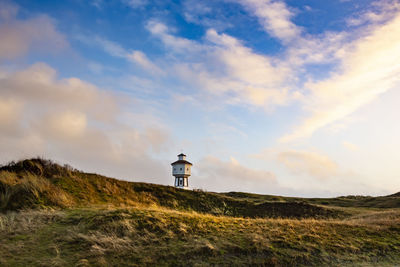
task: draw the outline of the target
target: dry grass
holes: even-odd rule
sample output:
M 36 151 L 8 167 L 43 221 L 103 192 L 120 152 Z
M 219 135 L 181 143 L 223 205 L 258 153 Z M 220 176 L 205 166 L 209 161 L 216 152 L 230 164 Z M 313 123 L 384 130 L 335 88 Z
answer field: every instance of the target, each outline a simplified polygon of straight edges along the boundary
M 39 159 L 35 159 L 11 164 L 0 169 L 0 223 L 0 266 L 166 266 L 240 265 L 273 266 L 380 265 L 391 265 L 400 264 L 400 209 L 367 208 L 372 205 L 397 207 L 398 199 L 392 196 L 379 198 L 361 197 L 345 197 L 334 199 L 298 199 L 240 193 L 222 194 L 198 191 L 181 190 L 170 187 L 149 184 L 120 181 L 94 174 L 88 174 Z
M 71 196 L 53 184 L 48 180 L 29 173 L 24 174 L 21 178 L 17 178 L 16 174 L 2 171 L 0 174 L 1 181 L 0 188 L 0 210 L 14 210 L 27 207 L 31 208 L 34 207 L 51 207 L 51 206 L 64 208 L 72 206 L 75 202 Z
M 349 223 L 355 225 L 359 225 L 373 227 L 383 229 L 390 227 L 394 225 L 400 225 L 400 212 L 398 208 L 393 210 L 389 210 L 377 211 L 375 210 L 356 215 L 344 220 L 344 222 Z
M 42 226 L 46 225 L 55 221 L 65 214 L 59 211 L 41 210 L 27 210 L 29 211 L 17 212 L 9 212 L 4 214 L 0 213 L 0 230 L 2 233 L 15 234 L 21 232 L 29 232 Z
M 150 206 L 158 206 L 186 211 L 194 211 L 216 215 L 225 215 L 237 217 L 288 217 L 301 218 L 306 217 L 321 218 L 345 216 L 340 210 L 311 204 L 301 201 L 284 202 L 280 201 L 262 201 L 255 202 L 210 192 L 182 190 L 172 187 L 152 184 L 127 182 L 92 174 L 83 173 L 42 159 L 32 159 L 10 164 L 0 168 L 0 210 L 13 210 L 35 208 L 58 208 L 94 206 L 106 205 L 115 207 Z
M 317 265 L 338 264 L 343 265 L 372 264 L 392 264 L 400 262 L 400 231 L 398 223 L 394 218 L 399 218 L 400 211 L 382 212 L 374 212 L 347 220 L 329 219 L 261 219 L 239 218 L 170 210 L 163 208 L 142 208 L 124 209 L 85 209 L 58 211 L 24 211 L 19 213 L 11 212 L 0 216 L 0 237 L 6 246 L 0 246 L 0 256 L 3 260 L 3 265 L 8 266 L 24 262 L 30 262 L 32 266 L 67 265 L 79 264 L 84 267 L 89 264 L 115 266 L 154 265 L 195 265 L 205 263 L 220 265 L 232 264 L 237 265 Z M 15 252 L 19 257 L 14 257 Z

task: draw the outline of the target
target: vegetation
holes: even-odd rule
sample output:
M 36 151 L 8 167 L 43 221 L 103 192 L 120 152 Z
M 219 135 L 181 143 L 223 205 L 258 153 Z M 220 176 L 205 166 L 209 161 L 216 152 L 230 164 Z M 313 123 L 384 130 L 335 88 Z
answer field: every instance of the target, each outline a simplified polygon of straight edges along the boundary
M 237 192 L 231 192 L 223 194 L 224 195 L 244 200 L 253 201 L 256 203 L 266 201 L 282 201 L 287 202 L 300 201 L 304 201 L 308 203 L 313 204 L 328 206 L 347 207 L 354 207 L 377 208 L 400 208 L 400 192 L 392 195 L 386 196 L 377 197 L 365 196 L 343 196 L 335 198 L 300 198 L 290 197 L 274 196 L 254 194 L 245 193 Z
M 4 211 L 43 207 L 61 208 L 82 207 L 89 205 L 104 205 L 118 207 L 147 206 L 157 206 L 184 211 L 193 211 L 218 215 L 250 217 L 254 218 L 263 217 L 290 217 L 303 218 L 308 217 L 319 218 L 337 217 L 343 215 L 342 211 L 307 203 L 302 200 L 274 201 L 256 201 L 233 197 L 222 194 L 208 192 L 184 190 L 172 187 L 153 184 L 126 182 L 94 174 L 83 173 L 66 166 L 61 166 L 50 161 L 41 159 L 32 159 L 9 164 L 0 168 L 0 194 L 1 204 L 0 209 Z
M 394 195 L 383 197 L 342 197 L 330 199 L 306 199 L 239 193 L 216 193 L 176 189 L 172 187 L 141 183 L 133 183 L 85 173 L 41 159 L 32 159 L 9 164 L 0 168 L 0 249 L 0 266 L 112 266 L 161 265 L 179 266 L 186 265 L 246 265 L 278 266 L 299 265 L 307 266 L 334 265 L 395 265 L 400 263 L 400 215 L 399 196 Z

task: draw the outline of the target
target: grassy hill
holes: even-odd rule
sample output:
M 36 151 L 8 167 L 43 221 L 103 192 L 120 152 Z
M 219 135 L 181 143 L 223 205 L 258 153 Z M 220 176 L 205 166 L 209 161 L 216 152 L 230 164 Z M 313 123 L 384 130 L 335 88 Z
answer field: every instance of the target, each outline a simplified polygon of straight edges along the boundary
M 259 200 L 255 201 L 251 198 L 243 198 L 233 197 L 225 194 L 177 189 L 173 187 L 153 184 L 128 182 L 110 178 L 95 174 L 84 173 L 67 166 L 61 166 L 50 161 L 41 159 L 32 159 L 9 164 L 0 168 L 0 196 L 1 202 L 0 211 L 42 207 L 62 208 L 83 207 L 90 205 L 106 205 L 116 207 L 145 206 L 157 206 L 184 211 L 193 211 L 218 215 L 249 217 L 255 218 L 260 217 L 290 217 L 303 218 L 308 217 L 317 218 L 336 217 L 342 215 L 341 211 L 306 203 L 300 199 L 279 201 Z
M 263 266 L 312 265 L 389 265 L 400 264 L 400 197 L 396 194 L 390 196 L 376 197 L 351 196 L 326 199 L 310 198 L 295 198 L 234 192 L 223 193 L 183 190 L 168 186 L 121 181 L 95 174 L 84 173 L 67 166 L 62 166 L 44 159 L 31 159 L 0 166 L 0 266 L 74 266 L 197 265 L 259 265 Z

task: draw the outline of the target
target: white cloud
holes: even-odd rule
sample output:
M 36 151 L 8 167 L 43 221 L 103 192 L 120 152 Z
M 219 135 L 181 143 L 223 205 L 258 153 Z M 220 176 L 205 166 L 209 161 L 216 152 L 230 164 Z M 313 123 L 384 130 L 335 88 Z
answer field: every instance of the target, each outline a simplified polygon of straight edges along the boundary
M 164 73 L 157 65 L 150 61 L 146 55 L 142 52 L 136 50 L 131 53 L 128 56 L 129 59 L 153 74 L 160 75 L 164 74 Z
M 188 56 L 191 56 L 192 53 L 196 53 L 203 49 L 202 45 L 195 41 L 173 35 L 171 34 L 171 30 L 164 24 L 156 20 L 151 20 L 147 23 L 146 27 L 152 34 L 160 38 L 162 41 L 168 48 L 173 49 L 173 52 L 181 54 L 190 53 Z
M 184 10 L 184 14 L 185 16 L 190 22 L 194 15 L 204 15 L 208 14 L 212 12 L 212 8 L 208 6 L 207 5 L 205 2 L 200 2 L 192 0 L 186 0 L 183 4 L 185 12 Z
M 56 71 L 44 63 L 37 63 L 26 69 L 15 73 L 10 73 L 7 77 L 0 79 L 1 95 L 8 98 L 14 99 L 28 103 L 42 103 L 43 107 L 51 107 L 56 110 L 61 109 L 77 109 L 82 110 L 101 120 L 110 120 L 118 111 L 118 107 L 114 96 L 104 91 L 99 90 L 95 86 L 91 84 L 76 78 L 72 78 L 57 80 Z M 38 105 L 39 110 L 42 107 Z
M 228 86 L 219 88 L 228 91 L 235 92 L 240 99 L 251 104 L 264 107 L 272 105 L 282 104 L 286 102 L 288 98 L 288 89 L 283 86 L 290 72 L 286 67 L 275 66 L 280 64 L 269 57 L 254 53 L 252 50 L 244 46 L 236 39 L 225 34 L 219 34 L 213 30 L 208 30 L 206 38 L 215 44 L 211 53 L 213 58 L 217 61 L 216 64 L 219 65 L 224 72 L 222 77 L 215 77 L 221 80 L 225 83 L 228 79 Z
M 399 85 L 400 79 L 400 13 L 395 18 L 384 24 L 373 27 L 361 38 L 345 46 L 341 52 L 341 66 L 339 70 L 332 74 L 330 78 L 320 81 L 312 81 L 304 86 L 311 92 L 306 98 L 305 109 L 311 113 L 311 116 L 307 118 L 290 134 L 286 135 L 281 138 L 281 142 L 287 142 L 302 138 L 311 136 L 316 130 L 346 117 L 362 106 L 367 104 L 383 93 Z
M 260 23 L 264 28 L 270 35 L 279 39 L 286 43 L 291 41 L 295 39 L 300 36 L 302 29 L 298 26 L 294 24 L 291 20 L 294 14 L 290 11 L 288 7 L 283 1 L 269 0 L 237 0 L 241 4 L 258 18 Z
M 114 57 L 121 58 L 134 63 L 138 65 L 144 69 L 152 74 L 159 76 L 164 74 L 164 71 L 149 59 L 142 51 L 134 50 L 130 51 L 126 49 L 117 43 L 103 38 L 99 36 L 92 38 L 86 37 L 88 36 L 79 35 L 75 38 L 88 45 L 92 45 L 97 46 L 104 50 L 105 52 Z M 99 70 L 99 65 L 93 63 L 88 66 L 97 73 L 103 69 L 101 67 Z
M 218 30 L 222 30 L 224 29 L 234 27 L 227 19 L 222 12 L 218 12 L 220 11 L 215 7 L 215 1 L 207 1 L 187 0 L 183 1 L 183 13 L 184 17 L 187 22 L 196 24 L 204 26 L 208 28 L 213 28 Z
M 69 163 L 79 168 L 121 178 L 169 184 L 168 167 L 164 163 L 154 159 L 150 155 L 151 151 L 160 152 L 168 148 L 166 144 L 171 141 L 165 126 L 157 124 L 155 120 L 138 120 L 134 116 L 140 117 L 140 114 L 133 114 L 126 109 L 129 102 L 114 94 L 103 90 L 89 83 L 76 78 L 58 79 L 55 70 L 41 62 L 23 70 L 6 74 L 0 78 L 0 144 L 2 148 L 0 152 L 0 160 L 4 163 L 9 160 L 14 160 L 25 157 L 40 156 Z M 130 115 L 129 124 L 122 118 Z M 135 129 L 130 125 L 139 125 Z
M 355 16 L 351 17 L 346 20 L 349 26 L 358 26 L 367 24 L 367 23 L 371 24 L 381 23 L 393 18 L 400 9 L 400 2 L 397 0 L 383 0 L 379 1 L 372 2 L 372 7 L 360 13 Z
M 328 157 L 319 153 L 315 152 L 303 151 L 290 150 L 277 153 L 277 158 L 278 162 L 282 163 L 289 171 L 297 175 L 309 175 L 321 179 L 332 177 L 338 174 L 338 165 Z
M 78 39 L 85 42 L 89 44 L 95 44 L 100 46 L 106 52 L 112 56 L 117 57 L 126 58 L 129 54 L 129 52 L 123 48 L 123 47 L 116 43 L 98 36 L 97 35 L 94 39 L 84 36 L 79 36 Z
M 281 168 L 272 168 L 277 175 L 279 184 L 278 194 L 287 194 L 292 196 L 297 195 L 312 197 L 321 196 L 321 197 L 360 194 L 387 194 L 391 191 L 384 188 L 381 178 L 377 184 L 376 176 L 372 177 L 368 171 L 366 173 L 358 169 L 355 171 L 354 161 L 347 162 L 351 165 L 346 165 L 347 159 L 340 158 L 335 159 L 320 151 L 313 149 L 293 149 L 283 146 L 272 148 L 264 149 L 259 153 L 251 155 L 251 158 L 261 161 L 264 166 L 274 166 L 274 162 L 280 163 L 274 167 L 283 167 Z
M 18 20 L 16 16 L 18 12 L 18 6 L 3 3 L 0 12 L 0 34 L 1 38 L 0 47 L 0 60 L 5 59 L 13 59 L 21 56 L 27 53 L 31 49 L 46 51 L 46 52 L 53 51 L 58 51 L 68 46 L 68 44 L 64 36 L 57 31 L 53 21 L 48 16 L 42 15 L 22 20 Z
M 268 171 L 254 169 L 241 165 L 235 158 L 231 157 L 229 161 L 223 161 L 215 157 L 209 156 L 199 161 L 196 167 L 196 174 L 193 175 L 191 185 L 196 188 L 201 188 L 216 191 L 239 191 L 271 193 L 279 187 L 274 174 Z
M 299 101 L 302 108 L 310 116 L 290 133 L 283 136 L 279 141 L 288 142 L 310 136 L 317 130 L 345 118 L 360 107 L 368 103 L 395 85 L 399 76 L 397 72 L 398 38 L 399 34 L 390 34 L 388 29 L 392 24 L 393 33 L 397 32 L 399 28 L 395 20 L 388 20 L 389 14 L 378 22 L 385 21 L 386 25 L 376 24 L 359 28 L 351 32 L 326 32 L 313 36 L 291 21 L 294 14 L 283 1 L 241 0 L 241 4 L 259 19 L 260 23 L 268 33 L 283 41 L 287 47 L 284 53 L 277 57 L 260 54 L 245 46 L 243 42 L 232 36 L 209 29 L 201 41 L 196 41 L 180 37 L 175 30 L 156 20 L 150 20 L 147 25 L 147 29 L 162 41 L 167 51 L 167 55 L 163 60 L 165 65 L 171 66 L 166 74 L 178 78 L 186 85 L 193 89 L 200 96 L 204 93 L 215 96 L 219 99 L 219 103 L 260 107 L 268 111 L 277 106 Z M 330 78 L 323 80 L 314 80 L 311 76 L 304 87 L 297 81 L 308 77 L 302 77 L 310 64 L 315 66 L 332 64 L 327 70 Z M 199 7 L 200 12 L 207 13 L 209 9 Z
M 292 96 L 287 85 L 291 82 L 290 76 L 291 70 L 278 60 L 254 52 L 242 44 L 240 40 L 226 34 L 219 34 L 214 29 L 210 29 L 206 32 L 204 43 L 199 42 L 175 36 L 171 34 L 167 26 L 159 22 L 153 21 L 148 22 L 148 28 L 150 32 L 161 39 L 168 49 L 175 53 L 179 59 L 168 64 L 172 66 L 170 75 L 177 75 L 182 81 L 214 95 L 221 97 L 221 101 L 230 104 L 248 104 L 268 109 L 288 102 Z
M 77 111 L 71 111 L 67 110 L 62 112 L 51 114 L 45 117 L 41 123 L 41 131 L 45 131 L 45 134 L 61 140 L 69 140 L 80 137 L 84 135 L 87 127 L 87 118 L 85 113 Z
M 282 41 L 287 50 L 283 55 L 286 58 L 283 61 L 287 67 L 292 69 L 294 75 L 300 75 L 302 68 L 305 64 L 316 63 L 329 63 L 338 58 L 336 54 L 348 37 L 346 33 L 342 32 L 330 32 L 328 31 L 318 35 L 310 35 L 301 27 L 291 21 L 295 14 L 283 1 L 275 0 L 236 0 L 253 15 L 258 18 L 259 22 L 263 27 L 266 32 Z M 309 10 L 306 5 L 306 10 Z
M 276 85 L 277 83 L 281 83 L 286 76 L 285 70 L 273 66 L 273 60 L 266 56 L 255 53 L 248 48 L 242 45 L 240 41 L 226 34 L 219 34 L 214 30 L 212 29 L 207 31 L 206 38 L 215 44 L 213 55 L 224 65 L 229 76 L 234 77 L 244 82 L 260 86 L 264 86 L 269 83 Z
M 20 120 L 21 116 L 22 107 L 22 103 L 13 99 L 9 98 L 0 98 L 0 129 L 3 133 L 8 135 L 12 135 L 16 134 L 18 130 L 17 123 Z
M 391 20 L 383 19 L 375 20 L 375 25 L 362 28 L 353 34 L 344 32 L 326 32 L 316 36 L 307 35 L 302 28 L 294 24 L 291 20 L 295 14 L 283 1 L 240 0 L 239 2 L 259 19 L 260 23 L 268 33 L 281 40 L 288 46 L 281 58 L 260 54 L 245 46 L 243 42 L 232 36 L 209 29 L 201 41 L 196 41 L 178 36 L 175 30 L 156 20 L 150 20 L 145 27 L 163 42 L 167 50 L 165 58 L 156 60 L 157 65 L 141 51 L 130 51 L 118 44 L 102 38 L 81 38 L 83 41 L 101 46 L 110 55 L 132 61 L 145 70 L 155 75 L 165 74 L 169 77 L 176 77 L 191 90 L 201 89 L 202 92 L 218 99 L 218 103 L 253 106 L 269 110 L 278 105 L 285 105 L 295 100 L 301 100 L 304 110 L 311 115 L 291 132 L 282 137 L 281 141 L 288 142 L 312 135 L 316 130 L 343 119 L 360 107 L 366 104 L 396 84 L 398 75 L 398 34 L 388 34 L 390 25 L 394 25 L 392 33 L 398 33 L 397 18 Z M 323 64 L 340 62 L 340 64 L 328 79 L 322 81 L 312 80 L 306 84 L 305 88 L 297 88 L 296 81 L 302 74 L 307 64 Z M 0 13 L 3 18 L 12 18 L 17 11 L 9 7 L 7 12 Z M 211 12 L 204 4 L 197 7 L 199 13 Z M 355 38 L 353 42 L 348 43 L 350 38 Z M 28 48 L 16 49 L 22 52 Z M 74 83 L 72 78 L 66 83 Z M 167 70 L 159 66 L 168 66 Z M 197 93 L 194 98 L 203 93 Z M 379 24 L 383 21 L 387 24 Z M 144 80 L 140 79 L 143 85 Z
M 172 33 L 175 30 L 156 20 L 150 20 L 146 28 L 163 42 L 168 52 L 175 56 L 163 59 L 167 61 L 166 65 L 172 66 L 168 74 L 172 76 L 178 76 L 181 81 L 204 92 L 220 97 L 220 102 L 236 105 L 244 105 L 260 107 L 268 111 L 279 105 L 285 105 L 304 96 L 297 87 L 296 83 L 306 64 L 331 63 L 339 58 L 338 50 L 347 38 L 346 34 L 328 32 L 316 38 L 303 38 L 300 29 L 291 35 L 296 41 L 291 44 L 284 55 L 278 58 L 257 53 L 244 45 L 242 41 L 223 33 L 219 33 L 213 29 L 208 29 L 202 41 L 196 41 L 180 37 Z M 287 8 L 282 3 L 265 1 L 261 3 L 262 6 L 272 4 L 274 8 Z M 250 1 L 246 4 L 258 6 L 257 1 Z M 284 16 L 288 21 L 290 16 Z

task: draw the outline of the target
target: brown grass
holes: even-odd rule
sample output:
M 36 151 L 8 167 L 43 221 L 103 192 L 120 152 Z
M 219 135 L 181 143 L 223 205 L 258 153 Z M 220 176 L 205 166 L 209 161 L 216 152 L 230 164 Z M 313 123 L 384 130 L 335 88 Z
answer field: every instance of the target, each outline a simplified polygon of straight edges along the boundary
M 172 187 L 152 184 L 127 182 L 92 174 L 83 173 L 42 159 L 32 159 L 10 164 L 0 168 L 0 197 L 1 201 L 0 210 L 14 210 L 32 208 L 58 208 L 96 206 L 103 205 L 117 207 L 148 206 L 159 206 L 186 211 L 194 211 L 216 215 L 225 215 L 237 217 L 282 217 L 301 218 L 306 217 L 321 218 L 336 217 L 345 215 L 341 210 L 310 204 L 303 201 L 293 201 L 289 202 L 277 201 L 250 201 L 210 192 L 183 190 Z
M 0 168 L 0 217 L 0 266 L 196 266 L 212 265 L 255 266 L 355 266 L 400 265 L 400 209 L 387 207 L 397 207 L 397 200 L 395 196 L 377 198 L 363 197 L 345 197 L 334 199 L 300 199 L 239 193 L 220 194 L 211 192 L 180 190 L 172 187 L 122 181 L 93 174 L 88 174 L 41 159 L 35 159 L 11 164 Z M 369 207 L 375 203 L 386 208 Z
M 400 217 L 400 211 L 376 212 L 346 220 L 330 219 L 302 219 L 274 218 L 264 219 L 238 218 L 172 210 L 161 208 L 142 208 L 116 209 L 85 209 L 58 211 L 37 211 L 11 212 L 0 216 L 0 237 L 6 246 L 0 247 L 0 258 L 7 260 L 2 263 L 10 266 L 29 261 L 32 266 L 48 266 L 52 265 L 69 266 L 74 264 L 103 266 L 168 265 L 175 266 L 204 264 L 211 265 L 265 265 L 269 266 L 374 265 L 386 265 L 400 263 L 400 229 L 397 221 L 392 220 Z M 371 217 L 378 218 L 376 226 Z

